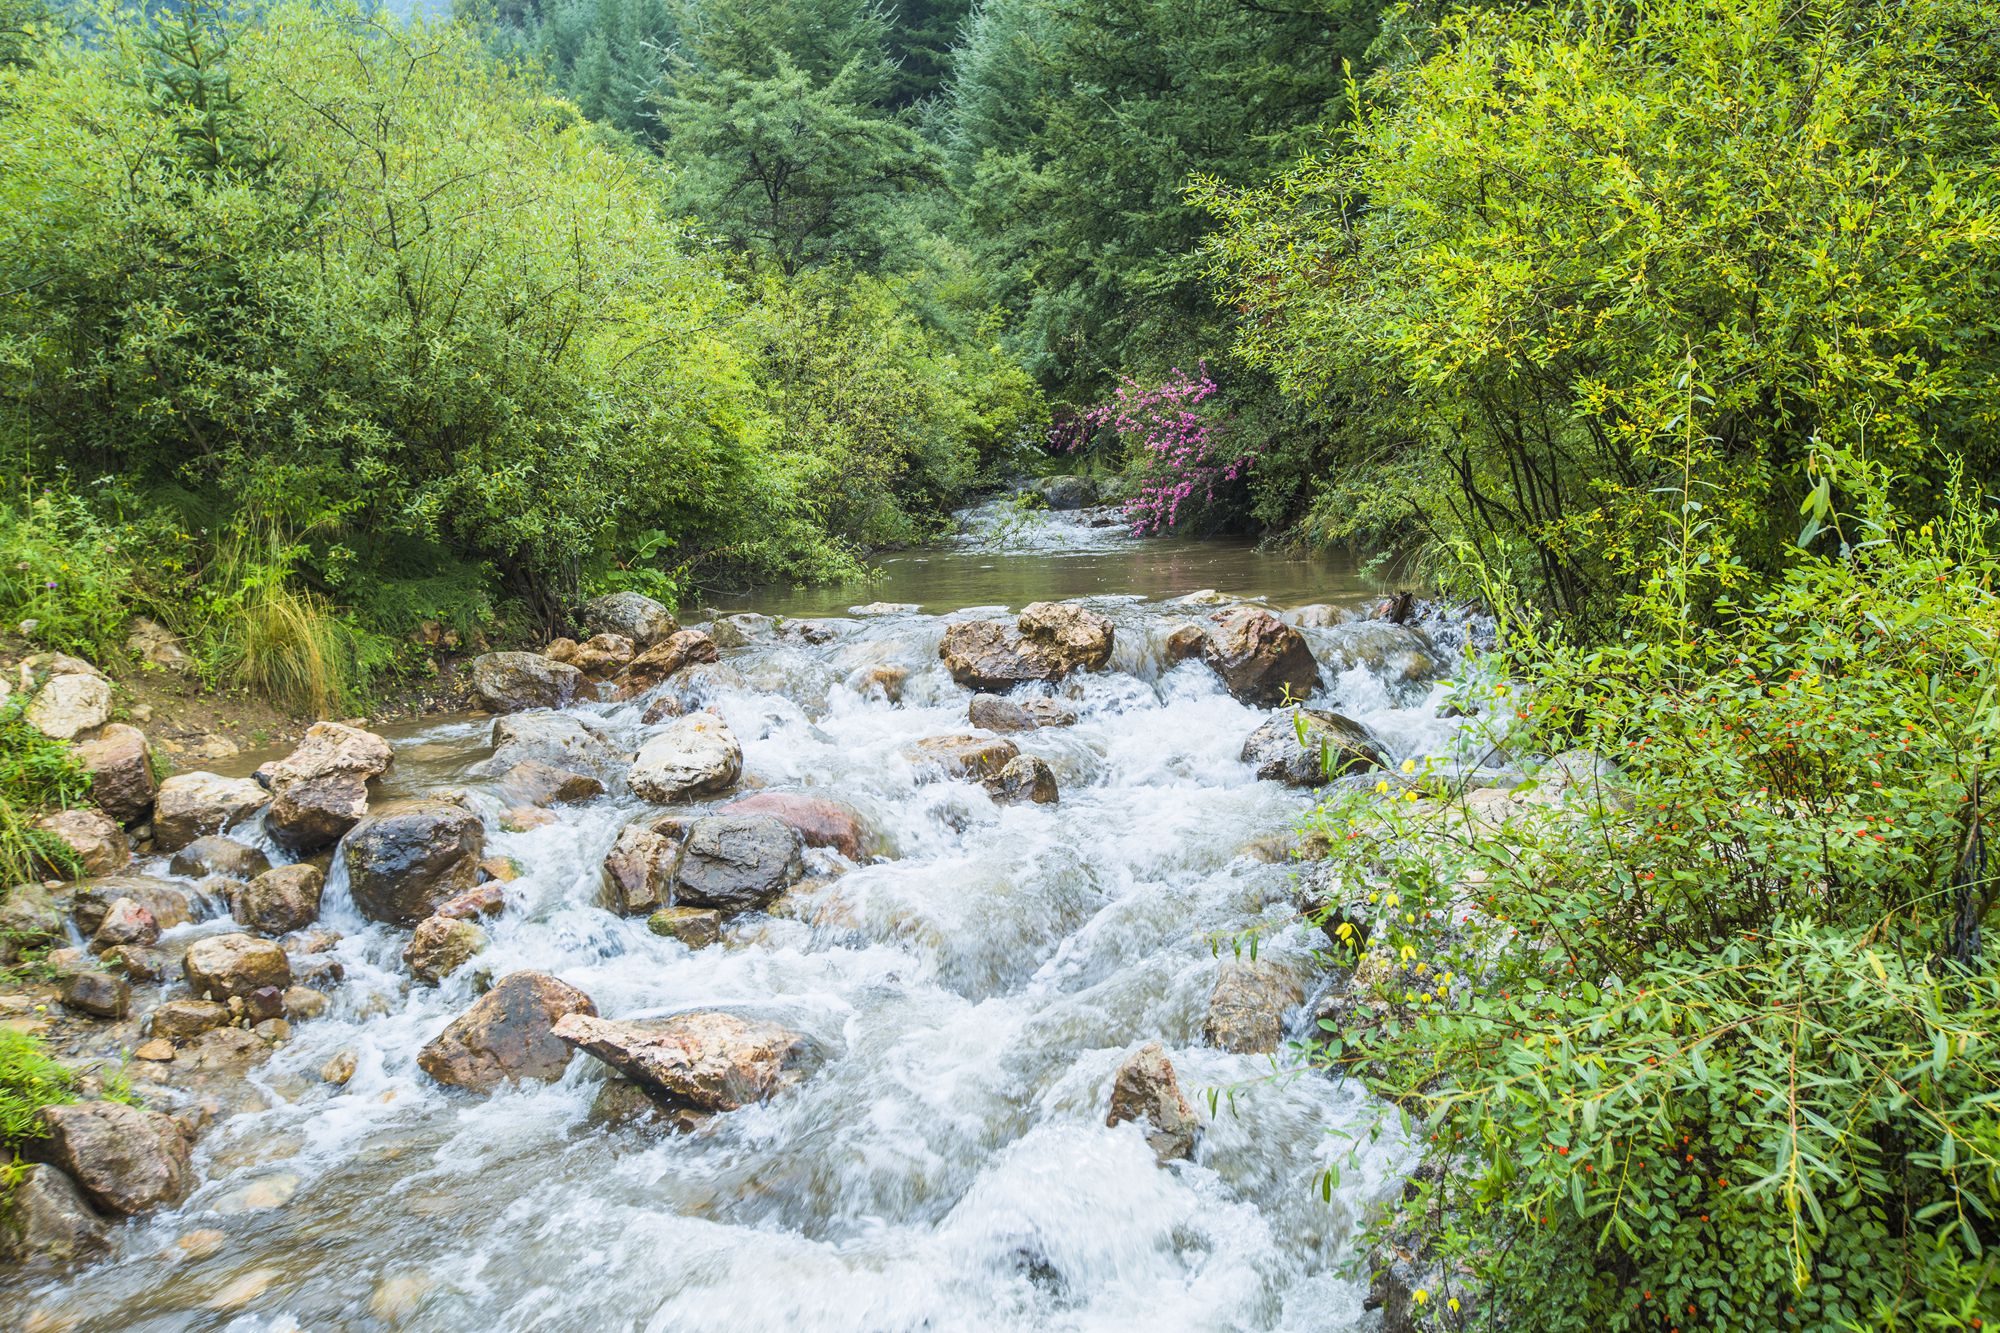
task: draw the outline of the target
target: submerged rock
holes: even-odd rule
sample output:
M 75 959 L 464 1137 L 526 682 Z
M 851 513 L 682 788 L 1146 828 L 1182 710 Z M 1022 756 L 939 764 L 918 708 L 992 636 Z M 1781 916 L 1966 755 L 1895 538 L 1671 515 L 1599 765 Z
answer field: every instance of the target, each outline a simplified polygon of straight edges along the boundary
M 218 834 L 255 816 L 268 802 L 269 796 L 255 780 L 225 778 L 207 771 L 173 775 L 160 784 L 154 800 L 153 835 L 155 850 L 163 852 L 177 851 L 205 834 Z
M 634 793 L 647 800 L 664 804 L 718 794 L 736 783 L 742 772 L 742 751 L 735 737 L 720 717 L 703 712 L 678 719 L 642 747 L 634 761 L 628 779 Z
M 271 867 L 264 853 L 241 842 L 218 835 L 207 835 L 193 840 L 172 857 L 169 867 L 173 874 L 199 879 L 214 876 L 247 880 L 263 873 Z
M 440 799 L 423 798 L 386 804 L 357 823 L 340 845 L 348 872 L 350 893 L 358 909 L 372 920 L 409 925 L 433 914 L 439 905 L 476 885 L 479 862 L 484 853 L 484 827 L 478 815 L 466 807 Z
M 808 1047 L 803 1036 L 775 1024 L 721 1012 L 699 1011 L 645 1024 L 607 1021 L 593 1016 L 571 1015 L 555 1024 L 555 1036 L 605 1062 L 627 1079 L 675 1105 L 710 1113 L 731 1111 L 768 1098 L 801 1078 Z
M 762 908 L 803 876 L 802 838 L 793 828 L 770 815 L 719 814 L 696 819 L 690 826 L 673 873 L 676 903 L 733 912 Z
M 368 782 L 386 770 L 393 760 L 389 742 L 371 732 L 333 722 L 315 722 L 289 757 L 259 767 L 255 776 L 273 795 L 264 825 L 276 844 L 296 854 L 316 851 L 336 843 L 368 810 Z
M 1235 698 L 1255 706 L 1272 707 L 1289 699 L 1302 700 L 1317 690 L 1320 678 L 1317 665 L 1303 635 L 1271 613 L 1258 608 L 1242 607 L 1216 614 L 1201 646 L 1202 656 Z
M 732 801 L 720 808 L 720 814 L 761 814 L 777 818 L 798 832 L 808 847 L 831 848 L 854 862 L 863 859 L 867 830 L 860 813 L 843 802 L 802 793 L 762 791 Z
M 1019 755 L 1019 747 L 1012 742 L 1001 738 L 967 735 L 924 738 L 903 749 L 904 756 L 918 768 L 940 771 L 949 778 L 985 781 L 997 778 L 1008 763 Z
M 1285 1013 L 1303 1003 L 1303 989 L 1288 971 L 1267 960 L 1230 959 L 1223 962 L 1213 989 L 1203 1027 L 1205 1039 L 1219 1049 L 1241 1054 L 1275 1052 L 1283 1039 Z
M 620 591 L 589 599 L 582 608 L 582 621 L 585 629 L 593 634 L 609 633 L 621 636 L 641 650 L 676 633 L 680 627 L 672 613 L 661 603 L 634 591 Z
M 1143 1124 L 1146 1139 L 1161 1162 L 1190 1156 L 1200 1124 L 1195 1112 L 1182 1095 L 1174 1069 L 1159 1042 L 1145 1044 L 1126 1058 L 1116 1073 L 1106 1125 L 1111 1127 L 1131 1120 Z
M 131 725 L 112 723 L 101 728 L 93 738 L 76 743 L 73 753 L 92 776 L 91 796 L 95 803 L 117 822 L 128 825 L 144 819 L 151 812 L 158 783 L 154 773 L 152 752 L 144 733 Z
M 118 1216 L 130 1216 L 185 1200 L 196 1183 L 190 1163 L 189 1145 L 177 1121 L 159 1112 L 115 1102 L 87 1102 L 46 1107 L 41 1113 L 47 1137 L 27 1142 L 30 1155 L 59 1168 L 74 1181 L 98 1210 Z
M 471 690 L 478 705 L 492 712 L 511 713 L 530 708 L 559 708 L 573 700 L 581 685 L 583 675 L 576 667 L 530 652 L 499 652 L 483 654 L 473 660 L 471 671 Z
M 595 1016 L 596 1008 L 588 995 L 545 973 L 521 972 L 506 976 L 420 1051 L 417 1064 L 440 1083 L 484 1093 L 504 1083 L 525 1080 L 552 1082 L 561 1077 L 570 1062 L 571 1048 L 550 1030 L 564 1017 L 576 1014 Z
M 1320 786 L 1332 777 L 1373 768 L 1389 768 L 1389 753 L 1365 726 L 1336 713 L 1301 708 L 1272 714 L 1245 741 L 1240 758 L 1255 767 L 1257 777 L 1300 787 Z
M 1333 629 L 1325 641 L 1331 652 L 1339 657 L 1345 670 L 1361 665 L 1390 684 L 1411 683 L 1429 679 L 1438 674 L 1439 667 L 1434 646 L 1419 630 L 1386 620 L 1370 620 L 1342 624 Z

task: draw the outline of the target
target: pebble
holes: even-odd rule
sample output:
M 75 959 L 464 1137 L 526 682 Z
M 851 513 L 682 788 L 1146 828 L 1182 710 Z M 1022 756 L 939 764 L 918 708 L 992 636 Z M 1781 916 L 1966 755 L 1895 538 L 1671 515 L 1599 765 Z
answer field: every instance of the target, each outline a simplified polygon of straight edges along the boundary
M 432 1279 L 425 1273 L 407 1273 L 385 1279 L 377 1284 L 368 1302 L 368 1311 L 373 1318 L 388 1323 L 398 1323 L 414 1312 L 433 1285 Z
M 227 1242 L 226 1233 L 219 1229 L 205 1228 L 190 1232 L 178 1238 L 173 1244 L 188 1258 L 197 1260 L 210 1257 L 222 1250 Z
M 215 1212 L 227 1216 L 251 1212 L 267 1211 L 285 1206 L 295 1196 L 302 1179 L 296 1174 L 286 1172 L 262 1176 L 225 1194 L 212 1205 Z
M 325 1082 L 337 1086 L 345 1085 L 352 1077 L 357 1068 L 357 1056 L 352 1050 L 343 1050 L 330 1059 L 320 1070 L 320 1076 Z
M 256 1268 L 236 1277 L 218 1289 L 206 1303 L 207 1308 L 222 1312 L 230 1312 L 240 1309 L 260 1298 L 280 1275 L 275 1268 Z

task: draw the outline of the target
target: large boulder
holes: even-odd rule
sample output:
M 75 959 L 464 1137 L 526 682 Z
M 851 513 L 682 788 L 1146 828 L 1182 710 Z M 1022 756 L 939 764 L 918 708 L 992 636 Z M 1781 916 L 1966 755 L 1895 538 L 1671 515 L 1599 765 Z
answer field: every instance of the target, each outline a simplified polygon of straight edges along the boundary
M 168 930 L 193 920 L 192 906 L 189 896 L 181 887 L 165 880 L 143 875 L 117 875 L 91 880 L 79 886 L 69 899 L 69 907 L 81 932 L 91 936 L 99 929 L 112 906 L 122 899 L 131 899 L 149 912 L 161 930 Z
M 590 679 L 601 680 L 616 674 L 627 666 L 635 657 L 635 648 L 632 640 L 622 635 L 610 633 L 600 633 L 575 646 L 564 660 L 578 668 Z
M 434 986 L 466 963 L 488 944 L 487 933 L 472 921 L 439 915 L 428 918 L 417 926 L 401 957 L 419 984 Z
M 131 858 L 130 845 L 120 825 L 104 812 L 94 809 L 75 809 L 55 812 L 37 819 L 35 827 L 67 847 L 85 876 L 101 876 L 114 874 L 123 869 Z
M 205 834 L 216 834 L 249 820 L 268 803 L 269 797 L 261 785 L 249 778 L 233 779 L 202 771 L 173 775 L 160 784 L 155 797 L 153 825 L 155 850 L 172 853 Z
M 250 879 L 271 868 L 264 853 L 244 843 L 219 835 L 206 835 L 192 841 L 173 855 L 169 863 L 170 873 L 197 879 L 215 876 L 237 879 Z
M 905 747 L 903 754 L 917 769 L 939 772 L 948 778 L 984 781 L 996 779 L 1008 763 L 1019 755 L 1019 748 L 1012 741 L 988 736 L 958 735 L 925 738 Z
M 571 771 L 535 760 L 526 760 L 511 767 L 500 776 L 499 795 L 509 808 L 527 807 L 544 809 L 554 805 L 578 803 L 602 794 L 605 789 L 603 782 L 591 775 Z
M 335 844 L 368 810 L 368 782 L 388 768 L 392 760 L 392 748 L 382 736 L 334 722 L 315 722 L 289 757 L 261 766 L 254 776 L 273 796 L 264 824 L 273 841 L 295 853 L 308 853 Z
M 26 720 L 49 738 L 66 741 L 102 726 L 109 720 L 112 703 L 111 685 L 101 675 L 80 673 L 52 675 L 30 702 L 25 713 Z
M 735 785 L 742 773 L 742 751 L 734 735 L 720 717 L 702 711 L 678 719 L 644 745 L 635 758 L 627 778 L 634 793 L 655 803 L 669 803 L 718 794 Z
M 642 650 L 675 634 L 679 629 L 678 622 L 664 605 L 637 592 L 623 591 L 599 596 L 585 603 L 582 609 L 582 623 L 591 634 L 609 633 L 621 636 Z
M 675 867 L 675 902 L 731 912 L 761 908 L 803 877 L 802 837 L 793 828 L 771 815 L 711 815 L 692 822 Z
M 1241 606 L 1215 615 L 1202 647 L 1203 658 L 1218 675 L 1230 693 L 1243 702 L 1262 707 L 1273 707 L 1289 699 L 1303 700 L 1319 686 L 1319 669 L 1302 634 L 1266 610 Z
M 609 785 L 629 763 L 629 754 L 616 744 L 596 721 L 576 714 L 537 709 L 497 718 L 492 728 L 493 755 L 478 771 L 498 777 L 525 763 L 538 763 L 556 770 L 585 775 Z
M 717 643 L 711 636 L 698 630 L 680 630 L 639 653 L 615 680 L 621 698 L 634 698 L 654 688 L 688 667 L 718 661 Z
M 91 798 L 107 814 L 124 825 L 141 821 L 151 812 L 157 787 L 152 752 L 143 731 L 123 723 L 112 723 L 102 727 L 96 735 L 75 745 L 73 753 L 92 776 Z
M 47 1135 L 27 1142 L 28 1155 L 58 1168 L 73 1180 L 99 1211 L 117 1216 L 131 1216 L 161 1206 L 181 1203 L 197 1183 L 190 1162 L 189 1145 L 178 1122 L 162 1113 L 117 1102 L 86 1102 L 46 1107 L 41 1113 Z
M 5 1218 L 0 1223 L 0 1264 L 16 1270 L 39 1271 L 60 1269 L 102 1253 L 109 1247 L 107 1221 L 94 1211 L 73 1180 L 53 1165 L 36 1163 L 19 1166 L 7 1197 Z
M 1054 511 L 1070 511 L 1082 509 L 1098 503 L 1099 493 L 1095 484 L 1087 478 L 1078 476 L 1060 475 L 1043 478 L 1035 487 L 1047 508 Z
M 265 987 L 274 987 L 281 991 L 292 983 L 290 961 L 282 948 L 272 941 L 240 933 L 206 936 L 189 946 L 182 965 L 190 990 L 197 996 L 220 1001 L 246 996 Z
M 1012 629 L 999 621 L 965 621 L 948 625 L 940 645 L 940 655 L 950 675 L 959 685 L 978 690 L 1005 691 L 1026 681 L 1053 682 L 1077 670 L 1100 670 L 1109 660 L 1114 632 L 1108 619 L 1073 604 L 1044 602 L 1025 607 Z
M 479 863 L 484 853 L 484 829 L 479 815 L 464 806 L 442 799 L 421 798 L 385 804 L 358 822 L 342 841 L 340 850 L 349 875 L 349 890 L 358 909 L 372 920 L 410 926 L 433 914 L 440 905 L 477 884 Z
M 863 858 L 868 831 L 859 812 L 849 805 L 832 799 L 791 792 L 760 791 L 727 803 L 717 812 L 723 814 L 760 814 L 777 818 L 797 831 L 808 847 L 830 848 L 857 862 Z
M 231 915 L 247 929 L 266 936 L 278 936 L 304 929 L 318 919 L 324 884 L 323 873 L 311 863 L 298 863 L 272 869 L 246 882 L 239 881 L 232 885 L 230 896 Z
M 572 1014 L 596 1015 L 596 1008 L 588 995 L 545 973 L 524 972 L 507 975 L 420 1051 L 417 1063 L 439 1083 L 484 1092 L 505 1083 L 526 1080 L 552 1082 L 561 1077 L 571 1060 L 571 1047 L 551 1032 L 558 1021 Z
M 722 1012 L 698 1011 L 648 1023 L 613 1022 L 592 1016 L 570 1015 L 557 1022 L 553 1033 L 561 1040 L 592 1055 L 669 1104 L 705 1113 L 728 1112 L 768 1098 L 803 1077 L 808 1042 L 799 1034 L 772 1023 Z
M 1301 708 L 1272 714 L 1245 741 L 1240 758 L 1255 767 L 1257 777 L 1299 787 L 1316 787 L 1338 775 L 1389 766 L 1389 755 L 1380 742 L 1361 724 L 1336 713 Z
M 1303 1003 L 1303 989 L 1291 973 L 1268 960 L 1229 959 L 1223 963 L 1212 991 L 1204 1023 L 1204 1036 L 1211 1046 L 1237 1053 L 1266 1053 L 1276 1051 L 1282 1039 L 1285 1013 Z
M 671 899 L 677 848 L 675 841 L 645 825 L 633 824 L 622 829 L 602 865 L 611 910 L 623 916 L 648 916 Z
M 1116 1072 L 1107 1120 L 1107 1127 L 1134 1120 L 1143 1126 L 1146 1139 L 1160 1162 L 1189 1157 L 1201 1122 L 1181 1092 L 1175 1071 L 1160 1042 L 1151 1042 L 1129 1055 Z
M 523 652 L 485 653 L 474 659 L 471 670 L 471 690 L 479 706 L 496 713 L 509 713 L 531 708 L 558 708 L 568 703 L 577 693 L 584 676 L 576 667 L 554 661 L 539 654 Z

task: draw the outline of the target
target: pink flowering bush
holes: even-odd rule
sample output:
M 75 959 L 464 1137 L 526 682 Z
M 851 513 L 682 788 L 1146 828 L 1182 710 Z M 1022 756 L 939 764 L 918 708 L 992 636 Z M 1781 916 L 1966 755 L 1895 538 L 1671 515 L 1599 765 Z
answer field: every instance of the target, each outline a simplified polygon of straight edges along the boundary
M 1158 384 L 1145 385 L 1126 377 L 1109 401 L 1089 407 L 1051 432 L 1052 443 L 1071 452 L 1109 427 L 1127 448 L 1139 453 L 1147 473 L 1140 490 L 1125 508 L 1136 534 L 1152 534 L 1175 528 L 1185 507 L 1198 496 L 1202 504 L 1214 502 L 1217 487 L 1238 480 L 1254 464 L 1255 452 L 1232 455 L 1218 449 L 1216 419 L 1199 409 L 1218 389 L 1203 364 L 1194 376 L 1175 368 Z

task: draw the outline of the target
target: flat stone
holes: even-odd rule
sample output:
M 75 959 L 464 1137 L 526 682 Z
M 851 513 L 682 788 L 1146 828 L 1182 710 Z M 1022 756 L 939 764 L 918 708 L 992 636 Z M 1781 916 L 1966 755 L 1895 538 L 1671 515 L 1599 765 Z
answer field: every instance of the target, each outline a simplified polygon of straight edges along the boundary
M 154 800 L 153 833 L 155 850 L 162 852 L 175 852 L 203 835 L 220 833 L 231 827 L 247 822 L 268 804 L 269 795 L 252 779 L 232 779 L 201 771 L 171 776 L 160 784 Z
M 801 1035 L 771 1023 L 717 1011 L 698 1011 L 647 1024 L 611 1022 L 592 1015 L 571 1014 L 555 1024 L 555 1036 L 607 1063 L 624 1077 L 676 1105 L 708 1113 L 732 1111 L 767 1098 L 800 1079 L 807 1046 Z
M 552 1082 L 561 1077 L 571 1058 L 570 1048 L 550 1031 L 566 1014 L 596 1015 L 595 1006 L 586 994 L 545 973 L 524 972 L 507 975 L 420 1051 L 418 1065 L 442 1084 L 486 1092 L 504 1083 L 526 1080 Z

